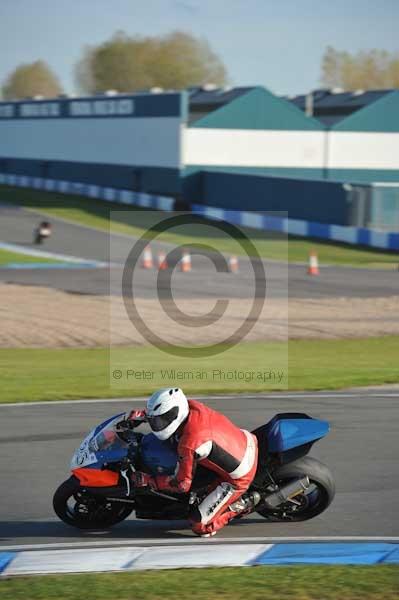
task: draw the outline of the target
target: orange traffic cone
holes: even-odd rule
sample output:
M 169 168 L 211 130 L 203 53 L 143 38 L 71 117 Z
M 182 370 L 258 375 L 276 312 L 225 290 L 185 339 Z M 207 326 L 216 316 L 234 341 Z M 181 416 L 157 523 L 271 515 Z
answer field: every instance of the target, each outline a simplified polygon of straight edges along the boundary
M 158 269 L 161 270 L 165 270 L 169 267 L 168 266 L 166 258 L 166 254 L 164 251 L 160 251 L 158 254 Z
M 152 269 L 153 267 L 153 261 L 152 252 L 150 246 L 148 246 L 150 245 L 146 246 L 143 252 L 143 255 L 142 268 L 147 269 Z
M 180 263 L 180 270 L 183 272 L 190 272 L 191 270 L 191 258 L 190 254 L 187 250 L 183 250 L 182 257 Z
M 236 256 L 231 256 L 228 263 L 229 269 L 230 272 L 234 273 L 238 272 L 239 268 L 239 265 L 238 260 Z
M 311 276 L 319 275 L 319 270 L 317 253 L 315 251 L 311 251 L 309 255 L 309 264 L 308 269 L 307 271 L 308 275 L 313 275 Z

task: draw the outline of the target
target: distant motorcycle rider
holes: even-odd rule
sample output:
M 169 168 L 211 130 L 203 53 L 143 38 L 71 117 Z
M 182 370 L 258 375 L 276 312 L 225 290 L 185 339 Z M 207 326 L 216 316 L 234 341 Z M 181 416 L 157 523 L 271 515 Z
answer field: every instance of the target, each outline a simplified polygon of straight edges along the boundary
M 197 401 L 187 399 L 182 390 L 178 388 L 164 388 L 155 392 L 148 400 L 146 410 L 133 410 L 127 419 L 131 428 L 135 427 L 144 421 L 148 422 L 157 439 L 175 441 L 177 445 L 178 462 L 174 476 L 161 475 L 154 477 L 142 472 L 136 472 L 131 476 L 135 487 L 151 486 L 158 490 L 179 493 L 186 493 L 190 491 L 197 463 L 217 474 L 217 480 L 201 503 L 193 508 L 189 517 L 193 532 L 201 536 L 208 537 L 214 534 L 240 513 L 245 514 L 256 502 L 255 498 L 248 497 L 242 498 L 255 477 L 258 455 L 257 440 L 252 434 L 237 427 L 227 417 Z

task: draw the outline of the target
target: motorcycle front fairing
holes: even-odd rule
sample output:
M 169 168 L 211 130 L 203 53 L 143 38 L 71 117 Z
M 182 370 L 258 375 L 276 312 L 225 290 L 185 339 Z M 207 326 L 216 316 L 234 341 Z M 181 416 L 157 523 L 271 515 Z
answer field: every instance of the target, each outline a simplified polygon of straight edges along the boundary
M 107 487 L 119 485 L 119 473 L 115 470 L 108 468 L 113 463 L 117 463 L 132 457 L 130 450 L 132 445 L 116 433 L 115 425 L 126 418 L 126 413 L 121 413 L 108 419 L 99 425 L 88 434 L 74 454 L 71 461 L 71 469 L 82 485 L 89 487 Z M 142 436 L 140 448 L 139 468 L 153 475 L 172 475 L 176 469 L 177 459 L 176 451 L 167 443 L 159 441 L 154 434 L 150 433 Z M 137 435 L 132 433 L 133 438 Z
M 106 468 L 107 465 L 113 463 L 124 460 L 127 456 L 128 452 L 128 443 L 122 440 L 117 434 L 115 430 L 115 425 L 126 417 L 125 413 L 121 413 L 108 419 L 99 425 L 88 434 L 74 454 L 71 461 L 71 468 L 72 472 L 78 479 L 82 486 L 93 487 L 106 487 L 117 485 L 119 481 L 119 473 Z

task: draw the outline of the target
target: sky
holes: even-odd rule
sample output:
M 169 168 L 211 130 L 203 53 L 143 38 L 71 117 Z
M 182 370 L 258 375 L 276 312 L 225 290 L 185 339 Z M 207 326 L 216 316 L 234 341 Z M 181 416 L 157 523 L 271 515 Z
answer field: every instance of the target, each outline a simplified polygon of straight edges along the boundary
M 182 30 L 206 38 L 227 67 L 231 85 L 264 85 L 276 94 L 298 94 L 320 87 L 320 66 L 322 56 L 327 45 L 351 52 L 366 49 L 376 48 L 399 52 L 399 0 L 0 0 L 0 84 L 18 64 L 44 59 L 56 73 L 67 93 L 75 92 L 73 68 L 86 45 L 98 44 L 110 38 L 115 31 L 122 30 L 129 34 L 156 35 Z

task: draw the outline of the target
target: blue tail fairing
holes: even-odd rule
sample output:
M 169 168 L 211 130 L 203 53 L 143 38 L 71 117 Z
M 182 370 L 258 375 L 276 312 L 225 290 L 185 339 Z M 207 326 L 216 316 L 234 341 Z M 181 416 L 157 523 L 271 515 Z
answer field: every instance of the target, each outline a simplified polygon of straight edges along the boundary
M 268 448 L 270 452 L 276 453 L 280 453 L 317 440 L 325 436 L 329 431 L 329 425 L 326 421 L 310 418 L 286 419 L 282 418 L 271 422 L 268 434 Z

